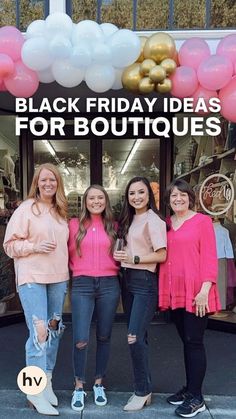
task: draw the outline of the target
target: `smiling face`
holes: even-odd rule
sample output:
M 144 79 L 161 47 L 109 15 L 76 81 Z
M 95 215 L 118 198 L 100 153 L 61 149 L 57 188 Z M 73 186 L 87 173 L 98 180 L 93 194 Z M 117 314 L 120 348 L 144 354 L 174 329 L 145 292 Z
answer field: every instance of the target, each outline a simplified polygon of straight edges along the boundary
M 189 203 L 190 205 L 188 193 L 180 191 L 177 187 L 174 187 L 170 195 L 170 205 L 173 211 L 177 214 L 184 215 L 189 209 Z
M 38 186 L 40 198 L 43 201 L 52 201 L 53 198 L 56 193 L 57 189 L 57 180 L 54 174 L 50 170 L 43 168 L 40 173 L 39 175 L 38 182 Z
M 139 182 L 132 183 L 129 188 L 128 193 L 128 200 L 130 205 L 134 208 L 136 213 L 139 214 L 146 212 L 148 208 L 149 196 L 148 188 L 147 187 L 142 181 L 137 181 Z
M 88 192 L 86 199 L 86 207 L 90 214 L 98 214 L 96 215 L 102 214 L 106 207 L 106 199 L 105 194 L 101 191 L 95 188 L 91 188 Z

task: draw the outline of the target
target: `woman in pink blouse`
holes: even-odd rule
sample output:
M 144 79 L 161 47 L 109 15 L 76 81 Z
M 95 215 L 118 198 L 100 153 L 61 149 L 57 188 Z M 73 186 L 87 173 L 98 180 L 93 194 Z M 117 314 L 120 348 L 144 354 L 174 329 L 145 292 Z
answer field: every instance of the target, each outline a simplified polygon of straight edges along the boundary
M 186 385 L 175 394 L 168 397 L 167 401 L 174 405 L 179 405 L 175 411 L 178 416 L 185 417 L 192 417 L 206 409 L 205 403 L 202 394 L 202 385 L 206 370 L 206 358 L 203 340 L 207 322 L 207 315 L 220 309 L 220 305 L 216 283 L 217 277 L 217 261 L 215 237 L 211 219 L 207 216 L 193 211 L 195 200 L 194 192 L 188 183 L 183 180 L 174 180 L 167 189 L 166 195 L 168 203 L 174 214 L 166 221 L 169 225 L 167 248 L 168 249 L 166 262 L 160 266 L 159 287 L 159 305 L 161 310 L 172 309 L 173 319 L 184 347 L 184 357 L 186 377 Z

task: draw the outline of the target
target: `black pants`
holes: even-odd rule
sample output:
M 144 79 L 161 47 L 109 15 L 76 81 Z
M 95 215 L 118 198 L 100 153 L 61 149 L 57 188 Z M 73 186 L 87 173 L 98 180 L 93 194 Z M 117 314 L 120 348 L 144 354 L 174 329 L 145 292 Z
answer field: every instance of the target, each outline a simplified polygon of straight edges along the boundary
M 128 327 L 128 334 L 135 335 L 136 337 L 136 341 L 129 345 L 134 375 L 134 390 L 136 395 L 141 396 L 145 396 L 152 392 L 152 388 L 151 377 L 148 360 L 148 346 L 147 331 L 155 312 L 157 304 L 157 278 L 156 273 L 150 272 L 146 270 L 127 268 L 129 269 L 122 269 L 123 276 L 122 283 L 122 298 L 124 310 L 126 314 Z
M 186 375 L 186 386 L 188 391 L 195 396 L 202 396 L 202 385 L 206 371 L 206 354 L 203 340 L 204 338 L 204 334 L 207 324 L 207 316 L 202 317 L 198 317 L 193 313 L 188 312 L 184 309 L 176 309 L 172 311 L 172 317 L 184 346 L 184 359 Z

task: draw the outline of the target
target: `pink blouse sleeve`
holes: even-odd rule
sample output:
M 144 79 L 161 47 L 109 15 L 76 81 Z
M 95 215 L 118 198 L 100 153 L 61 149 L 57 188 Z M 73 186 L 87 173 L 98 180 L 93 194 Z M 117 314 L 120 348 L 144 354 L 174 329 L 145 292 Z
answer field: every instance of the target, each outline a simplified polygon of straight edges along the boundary
M 11 217 L 9 221 L 7 226 L 3 245 L 5 252 L 9 257 L 14 258 L 25 257 L 30 254 L 34 253 L 34 243 L 29 240 L 29 225 L 30 221 L 27 215 L 27 209 L 23 206 L 19 206 L 15 211 Z
M 149 215 L 148 224 L 148 228 L 153 250 L 156 251 L 162 248 L 166 248 L 167 246 L 167 241 L 166 224 L 158 215 L 153 213 L 150 217 Z
M 207 216 L 204 216 L 200 225 L 200 263 L 201 281 L 203 282 L 210 281 L 214 283 L 218 282 L 217 281 L 218 269 L 218 261 L 217 256 L 215 235 L 214 230 L 211 219 Z

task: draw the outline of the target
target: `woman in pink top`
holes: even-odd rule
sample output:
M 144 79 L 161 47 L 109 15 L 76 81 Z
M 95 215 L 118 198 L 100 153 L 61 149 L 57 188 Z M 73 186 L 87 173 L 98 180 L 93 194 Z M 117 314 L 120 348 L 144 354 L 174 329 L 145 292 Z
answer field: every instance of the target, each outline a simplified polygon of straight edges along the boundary
M 96 331 L 97 341 L 95 382 L 93 388 L 95 405 L 103 406 L 108 403 L 102 382 L 106 372 L 110 350 L 110 340 L 113 322 L 120 296 L 120 288 L 117 274 L 119 268 L 112 255 L 114 243 L 116 238 L 116 232 L 108 195 L 104 188 L 99 185 L 92 185 L 84 193 L 80 218 L 73 218 L 69 224 L 69 264 L 72 274 L 72 317 L 73 339 L 73 353 L 75 384 L 71 405 L 72 409 L 76 411 L 82 411 L 84 407 L 84 398 L 86 394 L 84 390 L 86 363 L 90 330 L 93 312 L 96 312 Z
M 122 297 L 124 309 L 127 316 L 128 330 L 128 342 L 130 350 L 134 374 L 134 394 L 125 406 L 123 410 L 130 411 L 134 411 L 142 409 L 144 405 L 150 404 L 152 390 L 150 373 L 148 365 L 148 352 L 147 329 L 154 315 L 157 304 L 157 274 L 156 272 L 157 264 L 164 261 L 166 257 L 166 224 L 161 218 L 156 206 L 154 196 L 148 180 L 142 177 L 136 177 L 131 179 L 126 188 L 124 202 L 120 217 L 118 235 L 125 241 L 125 249 L 113 252 L 116 260 L 121 262 L 122 270 Z
M 168 244 L 167 261 L 160 266 L 159 287 L 159 305 L 162 310 L 171 308 L 174 321 L 179 335 L 184 345 L 184 357 L 186 376 L 186 385 L 175 394 L 168 397 L 167 401 L 174 405 L 180 405 L 175 411 L 177 415 L 184 417 L 192 417 L 206 409 L 202 393 L 202 385 L 206 370 L 206 358 L 203 340 L 206 327 L 208 314 L 220 309 L 220 305 L 216 283 L 217 277 L 217 261 L 215 235 L 210 217 L 193 211 L 195 200 L 194 192 L 188 183 L 183 180 L 175 180 L 167 189 L 167 201 L 174 213 L 169 219 Z
M 67 243 L 69 234 L 67 223 L 67 204 L 61 176 L 57 168 L 53 165 L 47 163 L 38 167 L 35 172 L 28 197 L 14 212 L 7 226 L 4 242 L 4 248 L 7 255 L 14 259 L 16 278 L 16 283 L 29 331 L 29 337 L 26 344 L 26 365 L 40 367 L 47 375 L 47 387 L 43 392 L 37 395 L 26 395 L 29 401 L 39 413 L 49 415 L 56 415 L 60 413 L 52 406 L 57 406 L 58 400 L 52 389 L 51 381 L 52 373 L 56 362 L 59 340 L 63 332 L 64 327 L 62 323 L 62 311 L 69 277 L 68 266 L 68 256 Z

